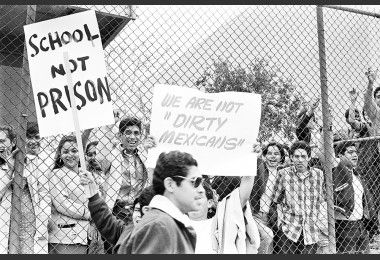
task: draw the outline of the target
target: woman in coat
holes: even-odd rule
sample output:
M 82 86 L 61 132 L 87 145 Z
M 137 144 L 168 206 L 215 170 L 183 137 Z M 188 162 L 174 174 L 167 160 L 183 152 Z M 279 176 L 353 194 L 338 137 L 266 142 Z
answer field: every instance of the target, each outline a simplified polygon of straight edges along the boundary
M 52 207 L 51 228 L 49 231 L 49 254 L 86 254 L 88 250 L 88 232 L 90 220 L 90 213 L 87 207 L 87 199 L 85 195 L 85 191 L 82 185 L 80 185 L 79 168 L 79 155 L 77 142 L 75 136 L 64 136 L 59 143 L 57 150 L 53 169 L 49 184 L 52 202 Z

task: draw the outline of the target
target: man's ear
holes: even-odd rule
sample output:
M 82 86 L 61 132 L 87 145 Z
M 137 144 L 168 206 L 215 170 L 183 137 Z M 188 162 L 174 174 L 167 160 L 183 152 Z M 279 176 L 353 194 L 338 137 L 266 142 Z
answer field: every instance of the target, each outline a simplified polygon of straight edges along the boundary
M 165 190 L 171 193 L 174 192 L 174 185 L 176 185 L 176 184 L 172 178 L 168 177 L 164 179 L 164 184 Z
M 150 207 L 148 206 L 143 206 L 142 209 L 142 213 L 145 214 L 150 210 Z

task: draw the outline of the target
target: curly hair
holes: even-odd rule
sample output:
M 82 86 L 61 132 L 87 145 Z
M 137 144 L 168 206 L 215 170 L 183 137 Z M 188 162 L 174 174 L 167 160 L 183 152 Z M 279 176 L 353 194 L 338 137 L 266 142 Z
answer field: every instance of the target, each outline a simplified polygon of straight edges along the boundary
M 177 175 L 185 177 L 187 176 L 189 167 L 194 166 L 198 166 L 197 161 L 193 158 L 191 154 L 183 152 L 177 151 L 172 151 L 168 153 L 164 152 L 160 154 L 155 167 L 153 175 L 153 188 L 156 194 L 162 195 L 165 192 L 164 181 L 167 177 L 173 177 Z M 181 179 L 173 179 L 178 186 L 183 180 Z
M 61 159 L 61 152 L 63 145 L 67 142 L 72 142 L 77 143 L 77 140 L 75 136 L 71 135 L 67 136 L 63 136 L 58 145 L 54 159 L 54 161 L 53 170 L 58 169 L 63 167 L 64 165 L 63 161 Z
M 13 145 L 11 150 L 14 151 L 16 148 L 17 135 L 13 127 L 11 126 L 4 125 L 0 125 L 0 131 L 1 131 L 5 132 L 6 136 L 6 137 L 10 139 L 11 143 L 15 144 Z

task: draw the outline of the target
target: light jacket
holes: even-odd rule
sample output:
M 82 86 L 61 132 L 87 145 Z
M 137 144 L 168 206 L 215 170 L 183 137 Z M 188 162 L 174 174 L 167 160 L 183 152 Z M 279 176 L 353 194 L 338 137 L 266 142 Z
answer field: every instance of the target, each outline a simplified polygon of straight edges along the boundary
M 106 195 L 105 201 L 110 209 L 112 210 L 119 193 L 123 180 L 123 174 L 126 170 L 127 163 L 122 154 L 122 149 L 120 145 L 109 153 L 105 159 L 111 162 L 110 172 L 107 176 L 104 184 L 104 188 Z M 137 187 L 134 186 L 133 188 L 141 192 L 146 185 L 148 181 L 148 175 L 147 170 L 144 163 L 146 156 L 144 153 L 143 149 L 138 149 L 135 151 L 135 155 L 140 162 L 143 169 L 143 173 L 138 180 L 131 179 L 132 186 L 134 181 L 137 181 Z M 136 197 L 140 194 L 133 194 L 133 197 Z M 100 151 L 99 154 L 103 154 L 103 151 Z
M 80 183 L 80 178 L 78 174 L 64 167 L 52 171 L 52 175 L 49 183 L 52 202 L 52 215 L 50 223 L 51 228 L 49 231 L 49 243 L 72 244 L 80 244 L 87 245 L 87 240 L 89 225 L 90 214 L 87 205 L 87 200 L 84 188 Z
M 225 197 L 218 205 L 216 214 L 212 225 L 212 235 L 213 233 L 212 242 L 213 250 L 219 254 L 257 254 L 257 251 L 260 245 L 260 237 L 258 228 L 256 222 L 253 218 L 249 202 L 246 203 L 245 207 L 245 211 L 241 209 L 241 206 L 239 193 L 239 189 L 236 189 Z
M 48 220 L 51 214 L 48 180 L 48 168 L 39 157 L 35 157 L 31 163 L 30 158 L 27 157 L 25 167 L 31 173 L 26 176 L 27 181 L 32 200 L 34 212 L 36 216 L 36 233 L 34 236 L 34 254 L 48 254 Z M 5 188 L 4 193 L 0 191 L 0 194 L 4 194 L 2 198 L 0 197 L 0 254 L 8 254 L 8 245 L 10 222 L 11 212 L 12 204 L 11 206 L 12 194 L 12 180 L 10 180 L 6 186 L 1 188 Z M 3 181 L 5 172 L 9 169 L 4 165 L 0 167 L 0 177 Z

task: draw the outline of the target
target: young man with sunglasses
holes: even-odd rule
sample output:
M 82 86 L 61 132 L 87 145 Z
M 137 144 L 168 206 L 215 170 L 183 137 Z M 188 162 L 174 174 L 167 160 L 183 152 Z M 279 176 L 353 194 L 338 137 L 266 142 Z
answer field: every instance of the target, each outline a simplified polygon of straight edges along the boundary
M 96 184 L 91 177 L 91 173 L 85 172 L 81 174 L 81 181 L 83 185 L 89 185 L 89 207 L 91 216 L 100 232 L 112 243 L 115 243 L 114 252 L 121 254 L 183 254 L 194 253 L 195 250 L 196 238 L 195 232 L 187 215 L 189 212 L 198 210 L 201 206 L 204 191 L 203 184 L 203 179 L 198 167 L 197 161 L 188 153 L 173 151 L 168 153 L 161 153 L 157 161 L 153 176 L 153 187 L 155 195 L 149 205 L 149 210 L 135 226 L 127 225 L 113 216 L 110 212 L 102 199 L 98 196 Z

